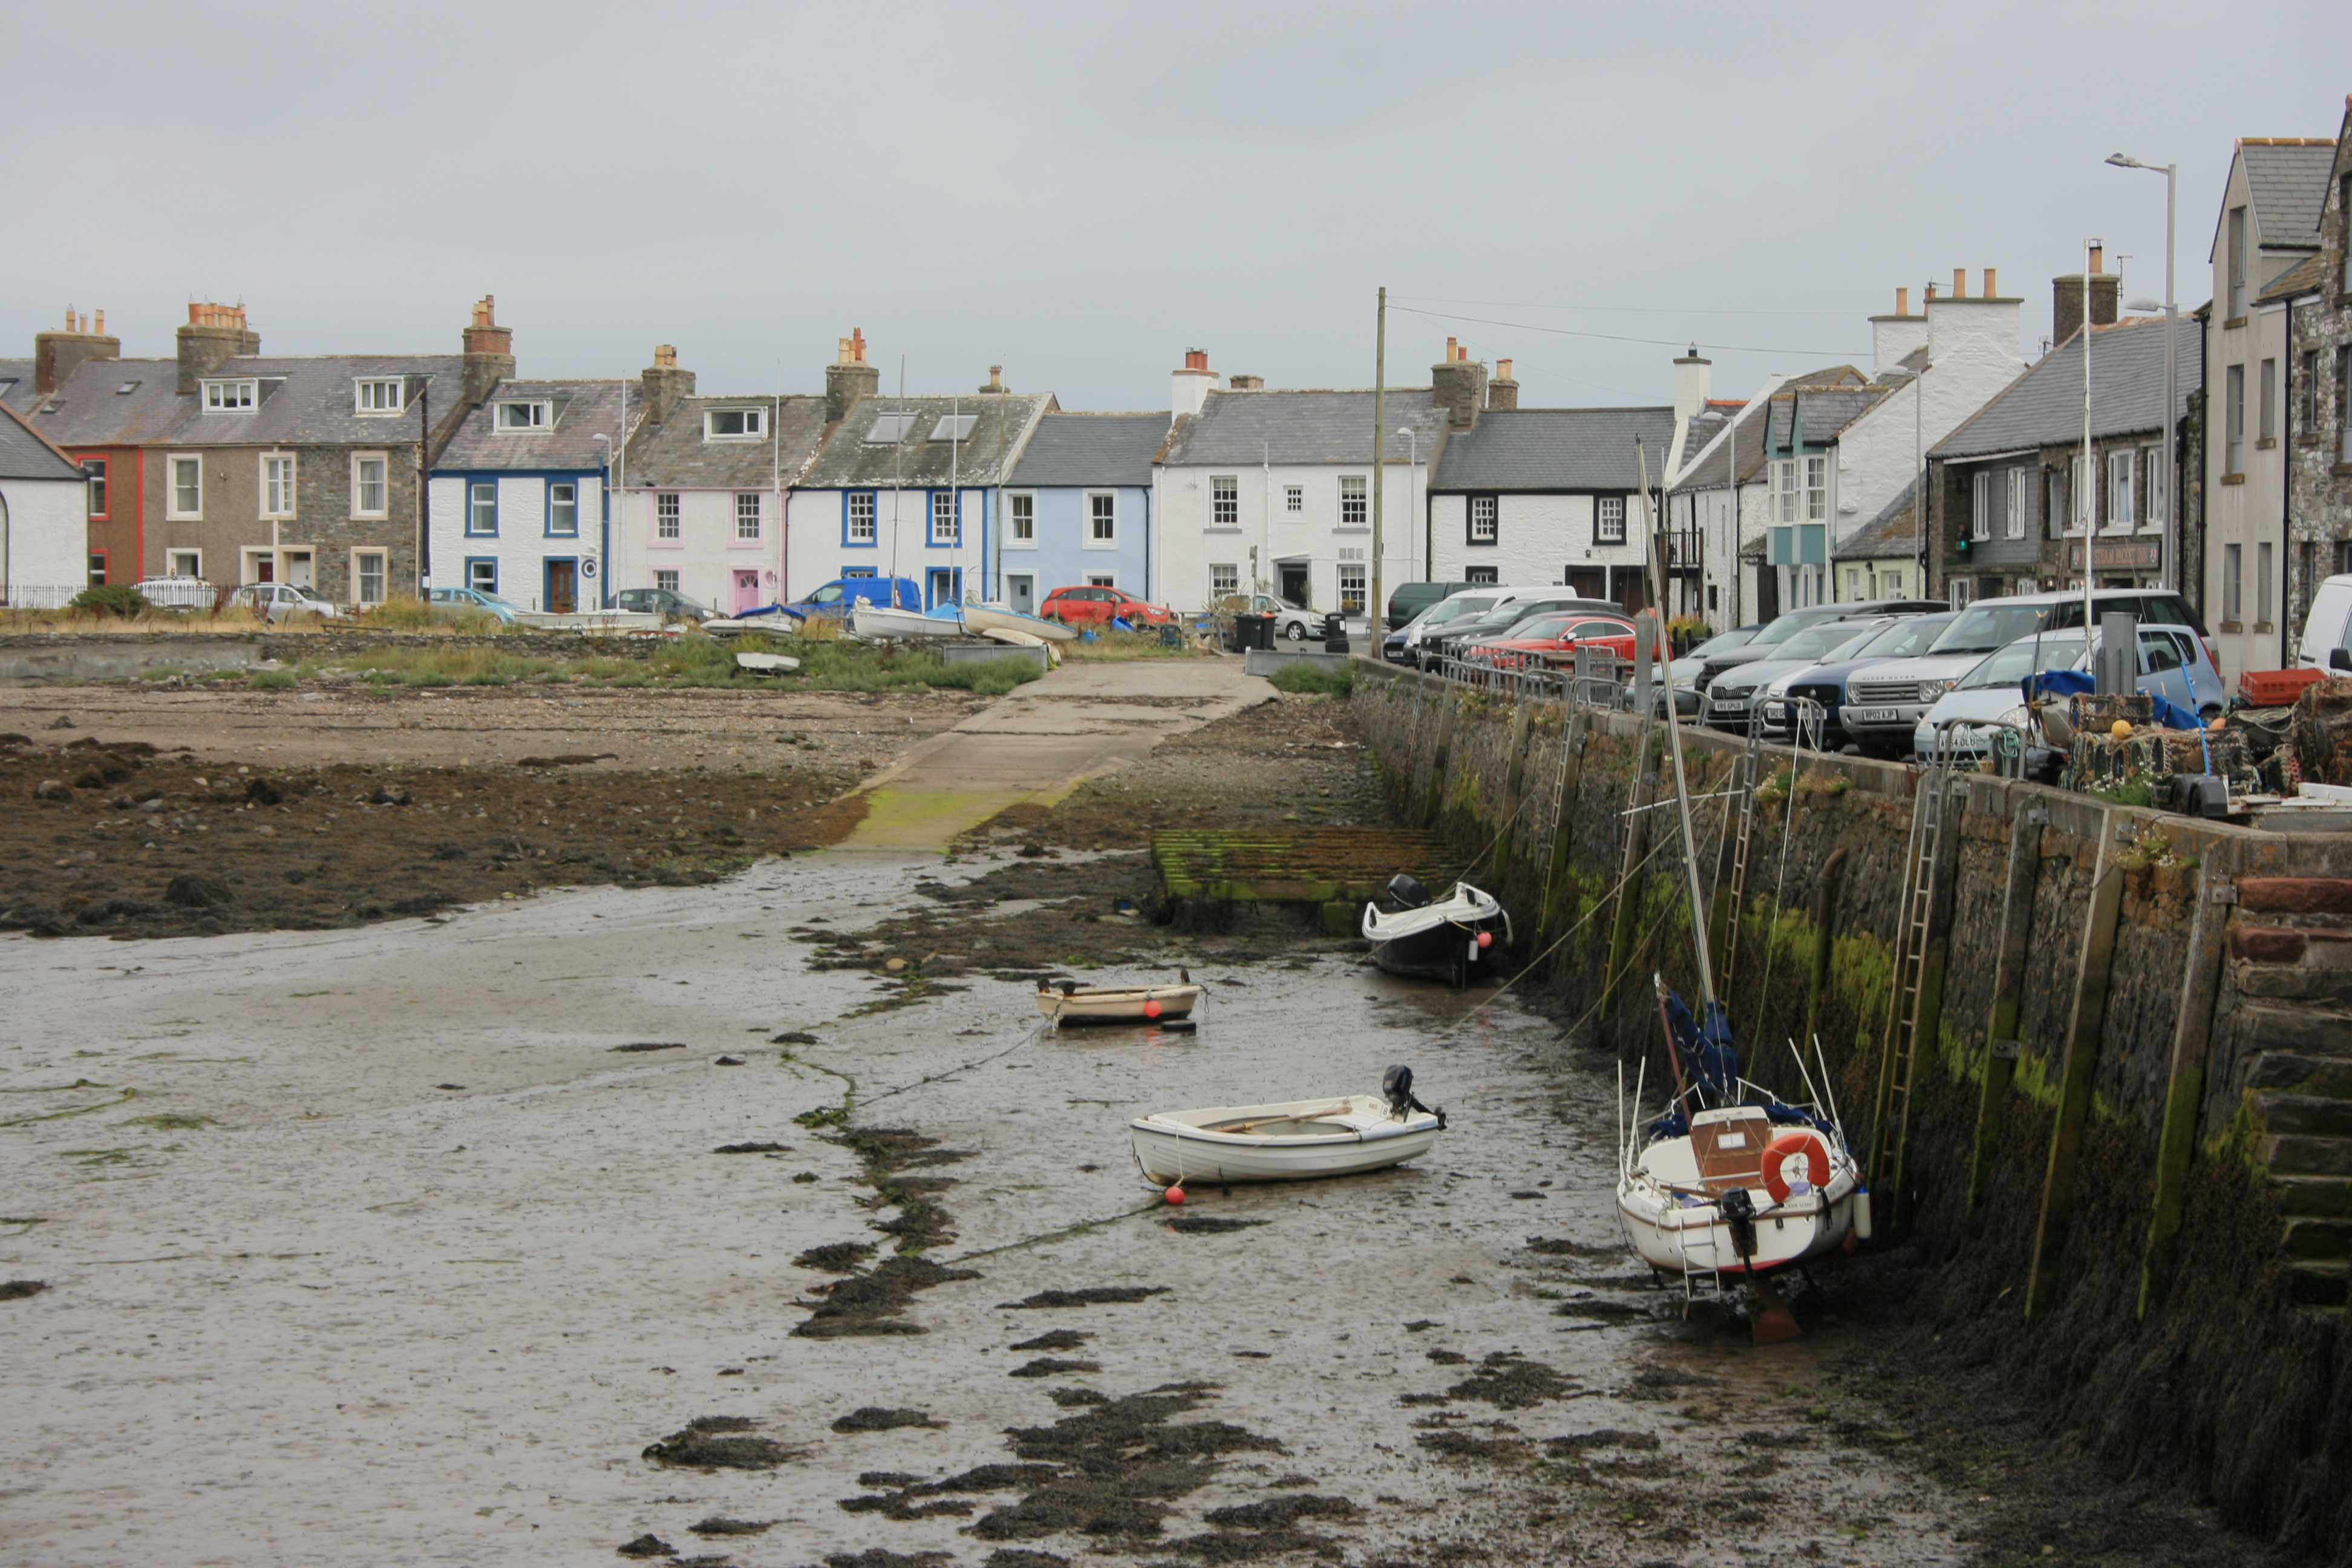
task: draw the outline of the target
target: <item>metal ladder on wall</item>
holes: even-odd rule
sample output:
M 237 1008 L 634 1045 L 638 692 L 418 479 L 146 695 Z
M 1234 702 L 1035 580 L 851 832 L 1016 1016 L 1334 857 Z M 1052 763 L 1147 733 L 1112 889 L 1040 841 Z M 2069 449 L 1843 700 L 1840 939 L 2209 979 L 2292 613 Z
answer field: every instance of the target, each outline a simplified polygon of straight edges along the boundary
M 1727 921 L 1718 987 L 1727 997 L 1730 994 L 1738 959 L 1752 832 L 1758 811 L 1756 793 L 1761 780 L 1761 726 L 1751 723 L 1748 743 L 1736 763 L 1731 786 L 1738 794 L 1739 813 L 1733 845 L 1732 862 L 1725 886 L 1717 892 L 1717 902 L 1727 900 Z
M 1940 731 L 1919 781 L 1906 852 L 1894 968 L 1869 1175 L 1871 1190 L 1884 1194 L 1891 1215 L 1900 1207 L 1900 1184 L 1916 1057 L 1927 953 L 1947 823 L 1955 754 L 1949 731 Z

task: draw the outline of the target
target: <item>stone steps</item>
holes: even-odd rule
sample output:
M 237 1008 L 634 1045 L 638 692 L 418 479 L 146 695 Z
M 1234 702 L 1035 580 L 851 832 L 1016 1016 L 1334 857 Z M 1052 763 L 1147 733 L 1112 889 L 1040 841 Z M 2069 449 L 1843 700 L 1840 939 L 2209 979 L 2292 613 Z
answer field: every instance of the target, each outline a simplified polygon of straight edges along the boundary
M 2270 1133 L 2285 1136 L 2352 1140 L 2352 1099 L 2336 1098 L 2323 1093 L 2258 1091 L 2250 1094 L 2251 1103 Z

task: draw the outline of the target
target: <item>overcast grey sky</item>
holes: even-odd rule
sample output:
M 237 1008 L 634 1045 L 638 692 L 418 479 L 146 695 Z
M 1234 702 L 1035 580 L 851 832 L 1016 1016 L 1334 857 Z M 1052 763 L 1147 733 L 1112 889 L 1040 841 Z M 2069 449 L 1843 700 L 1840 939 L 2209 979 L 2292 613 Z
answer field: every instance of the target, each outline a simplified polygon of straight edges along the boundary
M 1891 309 L 1893 289 L 1990 266 L 2026 301 L 2024 353 L 2048 333 L 2050 277 L 2077 268 L 2084 237 L 2104 237 L 2132 296 L 2162 290 L 2163 180 L 2103 166 L 2108 152 L 2181 163 L 2180 296 L 2185 310 L 2209 296 L 2207 257 L 2234 136 L 2336 134 L 2352 81 L 2352 23 L 2341 0 L 2209 5 L 34 5 L 13 0 L 0 13 L 10 106 L 0 268 L 0 354 L 20 355 L 67 308 L 104 309 L 128 355 L 168 354 L 189 298 L 243 300 L 269 353 L 453 351 L 474 298 L 492 291 L 526 375 L 632 374 L 667 341 L 708 392 L 816 391 L 837 337 L 861 326 L 887 384 L 940 393 L 976 387 L 995 363 L 1016 390 L 1053 390 L 1068 408 L 1159 408 L 1185 348 L 1280 386 L 1370 384 L 1374 299 L 1514 326 L 1391 314 L 1390 379 L 1419 384 L 1449 331 L 1480 358 L 1515 357 L 1528 405 L 1664 401 L 1675 343 L 1711 343 L 1717 395 L 1744 395 L 1766 371 L 1867 357 L 1866 314 Z

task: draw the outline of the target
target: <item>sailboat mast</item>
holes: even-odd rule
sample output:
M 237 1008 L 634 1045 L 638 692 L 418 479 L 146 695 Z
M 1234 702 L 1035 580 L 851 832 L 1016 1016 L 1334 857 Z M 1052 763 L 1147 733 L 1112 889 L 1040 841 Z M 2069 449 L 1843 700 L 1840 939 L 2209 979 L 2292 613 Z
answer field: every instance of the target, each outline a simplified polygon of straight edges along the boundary
M 1657 559 L 1664 543 L 1652 505 L 1645 451 L 1640 437 L 1636 440 L 1643 524 L 1656 586 L 1652 615 L 1658 625 L 1661 646 L 1656 649 L 1667 674 L 1664 688 L 1666 722 L 1673 769 L 1691 924 L 1697 962 L 1702 1021 L 1715 1003 L 1706 905 L 1699 884 L 1695 837 L 1676 698 L 1664 645 L 1664 564 Z

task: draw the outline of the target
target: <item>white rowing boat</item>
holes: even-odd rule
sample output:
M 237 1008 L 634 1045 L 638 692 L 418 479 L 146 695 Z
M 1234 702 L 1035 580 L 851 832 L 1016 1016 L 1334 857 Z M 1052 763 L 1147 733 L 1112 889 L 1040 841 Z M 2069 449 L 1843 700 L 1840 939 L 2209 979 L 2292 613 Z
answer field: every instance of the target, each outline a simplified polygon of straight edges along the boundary
M 974 631 L 984 633 L 992 629 L 1017 631 L 1049 641 L 1069 641 L 1076 637 L 1077 632 L 1072 627 L 1014 610 L 999 604 L 982 603 L 963 605 L 963 617 L 966 625 Z
M 1059 984 L 1040 984 L 1036 1002 L 1042 1014 L 1056 1025 L 1066 1023 L 1131 1023 L 1185 1018 L 1202 994 L 1202 986 L 1188 982 L 1175 984 L 1118 988 L 1090 988 L 1066 982 Z
M 946 637 L 961 630 L 959 621 L 906 609 L 881 606 L 861 602 L 852 610 L 851 625 L 857 637 L 871 638 Z
M 1404 1102 L 1396 1108 L 1380 1096 L 1362 1094 L 1327 1099 L 1161 1112 L 1136 1119 L 1129 1124 L 1135 1159 L 1145 1177 L 1156 1185 L 1313 1179 L 1358 1173 L 1403 1163 L 1428 1152 L 1444 1126 L 1444 1115 L 1412 1101 L 1408 1089 Z

